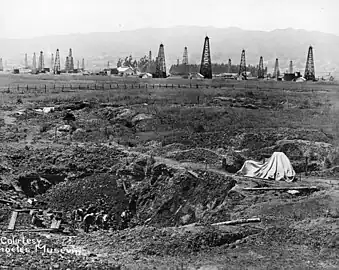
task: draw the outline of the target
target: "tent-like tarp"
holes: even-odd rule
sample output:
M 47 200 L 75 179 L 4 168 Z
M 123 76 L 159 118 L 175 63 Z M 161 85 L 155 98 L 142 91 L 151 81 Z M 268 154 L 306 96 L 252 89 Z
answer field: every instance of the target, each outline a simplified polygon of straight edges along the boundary
M 272 156 L 264 163 L 251 160 L 245 161 L 243 167 L 236 173 L 242 175 L 249 177 L 254 177 L 258 178 L 274 180 L 278 181 L 283 180 L 289 182 L 293 181 L 295 176 L 295 172 L 288 158 L 284 153 L 280 152 L 274 152 Z

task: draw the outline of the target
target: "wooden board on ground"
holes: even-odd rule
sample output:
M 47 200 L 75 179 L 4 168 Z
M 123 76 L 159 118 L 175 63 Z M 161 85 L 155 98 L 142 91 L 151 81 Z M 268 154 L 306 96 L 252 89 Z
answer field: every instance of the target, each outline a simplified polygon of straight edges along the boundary
M 10 222 L 8 226 L 8 230 L 14 230 L 16 221 L 18 216 L 18 212 L 17 211 L 13 211 L 12 214 Z

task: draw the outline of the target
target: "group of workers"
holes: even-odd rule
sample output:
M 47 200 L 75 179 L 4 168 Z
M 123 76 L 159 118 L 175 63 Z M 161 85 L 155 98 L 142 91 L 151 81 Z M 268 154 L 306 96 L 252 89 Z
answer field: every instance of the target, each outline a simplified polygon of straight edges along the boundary
M 106 230 L 110 228 L 121 229 L 128 227 L 128 225 L 135 212 L 130 209 L 124 211 L 118 216 L 107 213 L 103 210 L 98 210 L 93 204 L 89 204 L 85 209 L 80 208 L 73 211 L 71 217 L 74 230 L 80 227 L 79 226 L 83 228 L 86 233 L 88 233 L 91 227 L 95 230 L 102 229 Z
M 104 210 L 99 210 L 104 208 L 105 202 L 102 200 L 97 201 L 96 205 L 87 203 L 83 208 L 79 208 L 72 211 L 71 216 L 69 222 L 62 218 L 62 212 L 54 212 L 56 213 L 49 212 L 48 214 L 50 221 L 57 220 L 62 220 L 58 223 L 68 224 L 73 230 L 82 228 L 87 234 L 90 230 L 91 227 L 94 230 L 102 229 L 107 230 L 110 228 L 117 229 L 124 229 L 128 227 L 133 216 L 136 216 L 136 206 L 137 196 L 131 196 L 129 200 L 129 204 L 127 209 L 121 213 L 112 214 Z M 32 211 L 32 224 L 36 227 L 47 227 L 46 222 L 49 223 L 43 216 L 42 210 Z

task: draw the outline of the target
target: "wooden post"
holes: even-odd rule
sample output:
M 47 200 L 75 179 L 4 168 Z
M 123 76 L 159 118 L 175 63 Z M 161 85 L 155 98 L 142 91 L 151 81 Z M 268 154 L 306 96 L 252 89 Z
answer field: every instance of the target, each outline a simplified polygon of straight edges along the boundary
M 80 83 L 79 85 L 79 91 L 81 88 Z
M 70 83 L 70 88 L 72 91 L 72 85 Z
M 62 85 L 62 93 L 64 90 L 64 85 Z
M 28 85 L 27 83 L 26 89 L 28 92 L 29 88 Z
M 54 138 L 56 142 L 57 139 L 57 126 L 55 126 L 55 133 L 54 136 L 55 134 Z
M 308 157 L 305 157 L 305 176 L 309 175 L 308 174 Z
M 102 88 L 104 91 L 105 87 L 105 84 L 102 84 Z
M 47 91 L 47 85 L 45 83 L 45 94 Z
M 19 88 L 20 88 L 18 84 L 17 86 L 17 90 L 19 93 Z

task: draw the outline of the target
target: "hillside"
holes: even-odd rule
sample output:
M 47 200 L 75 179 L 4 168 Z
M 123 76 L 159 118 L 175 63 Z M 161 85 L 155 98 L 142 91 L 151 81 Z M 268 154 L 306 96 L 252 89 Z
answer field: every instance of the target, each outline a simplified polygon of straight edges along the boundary
M 269 69 L 273 69 L 275 58 L 279 57 L 281 70 L 287 69 L 289 60 L 293 59 L 296 69 L 304 69 L 308 47 L 311 43 L 314 48 L 314 54 L 316 65 L 316 73 L 330 71 L 339 66 L 339 36 L 317 32 L 311 32 L 303 30 L 289 29 L 274 30 L 269 32 L 244 30 L 237 28 L 225 28 L 182 26 L 164 29 L 151 28 L 128 31 L 107 33 L 74 34 L 70 35 L 50 36 L 28 39 L 0 39 L 0 54 L 9 66 L 23 64 L 24 54 L 28 53 L 30 63 L 33 52 L 37 53 L 42 49 L 45 53 L 45 64 L 49 67 L 51 53 L 55 53 L 56 48 L 61 49 L 62 65 L 69 48 L 72 47 L 75 59 L 85 58 L 88 66 L 106 66 L 108 60 L 114 65 L 118 58 L 131 54 L 135 57 L 143 57 L 151 48 L 154 58 L 157 53 L 159 44 L 163 42 L 165 46 L 166 61 L 168 67 L 176 62 L 177 57 L 181 60 L 184 46 L 188 46 L 189 58 L 190 63 L 199 63 L 205 34 L 210 37 L 212 62 L 226 62 L 230 57 L 234 64 L 240 62 L 240 55 L 242 48 L 246 49 L 247 63 L 254 65 L 258 62 L 261 55 Z

